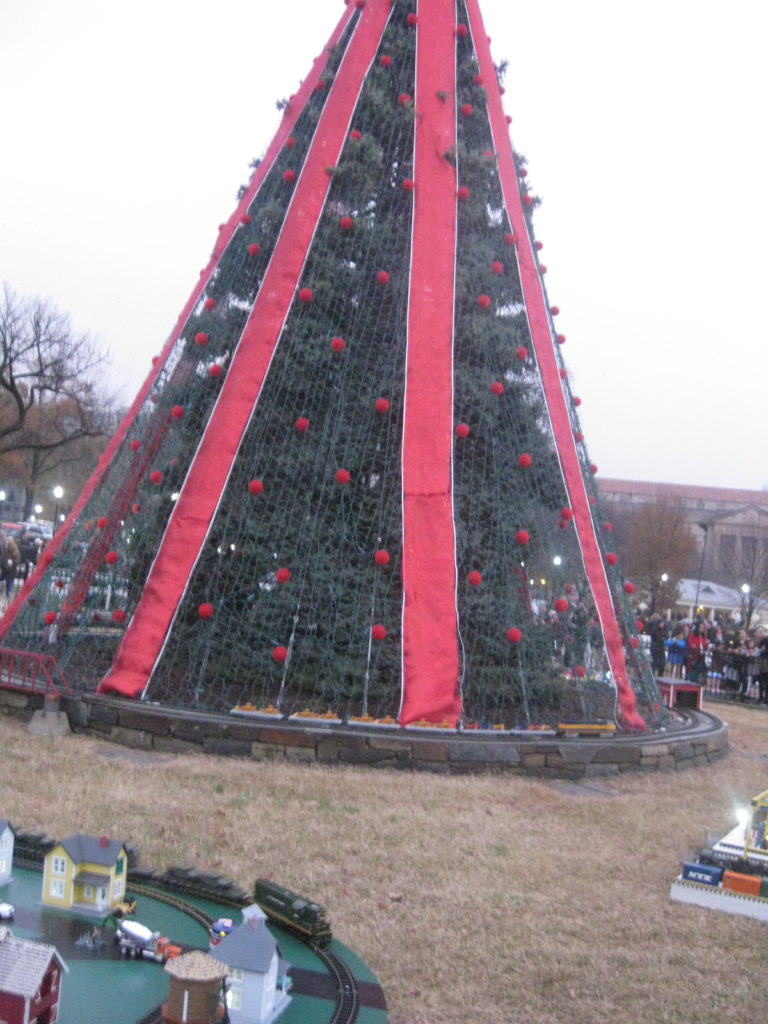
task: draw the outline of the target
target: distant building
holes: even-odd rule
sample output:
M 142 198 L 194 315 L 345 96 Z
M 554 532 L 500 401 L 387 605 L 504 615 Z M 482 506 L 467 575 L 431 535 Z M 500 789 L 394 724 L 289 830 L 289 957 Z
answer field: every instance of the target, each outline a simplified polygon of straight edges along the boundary
M 768 588 L 768 491 L 598 478 L 598 489 L 605 514 L 618 524 L 625 523 L 644 504 L 664 500 L 679 504 L 689 524 L 698 549 L 687 571 L 687 576 L 694 579 L 704 579 L 738 589 L 744 584 L 757 589 Z
M 98 838 L 80 834 L 76 834 L 58 842 L 46 856 L 44 864 L 42 902 L 46 905 L 101 917 L 105 917 L 124 896 L 128 866 L 128 857 L 123 843 L 103 837 Z
M 15 831 L 8 821 L 4 819 L 0 819 L 0 886 L 10 882 L 15 838 Z
M 68 968 L 54 946 L 14 937 L 9 928 L 0 925 L 0 1020 L 5 1024 L 53 1024 L 58 1018 L 58 1009 L 63 973 L 68 973 Z

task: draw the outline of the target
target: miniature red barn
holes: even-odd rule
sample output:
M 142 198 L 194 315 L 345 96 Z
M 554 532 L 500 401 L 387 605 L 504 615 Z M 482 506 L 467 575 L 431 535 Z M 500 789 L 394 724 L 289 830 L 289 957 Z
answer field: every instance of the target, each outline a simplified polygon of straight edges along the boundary
M 54 946 L 14 937 L 8 927 L 0 926 L 0 1019 L 5 1024 L 53 1024 L 57 1020 L 62 975 L 69 970 Z
M 548 295 L 532 218 L 537 202 L 524 160 L 512 147 L 502 88 L 476 0 L 356 0 L 347 4 L 330 41 L 285 109 L 282 124 L 227 221 L 162 352 L 66 523 L 0 625 L 3 644 L 54 654 L 71 684 L 193 708 L 228 710 L 238 704 L 333 712 L 341 718 L 482 727 L 537 724 L 566 717 L 611 719 L 632 730 L 659 722 L 658 693 L 638 646 L 631 603 L 601 510 L 563 354 L 557 308 Z

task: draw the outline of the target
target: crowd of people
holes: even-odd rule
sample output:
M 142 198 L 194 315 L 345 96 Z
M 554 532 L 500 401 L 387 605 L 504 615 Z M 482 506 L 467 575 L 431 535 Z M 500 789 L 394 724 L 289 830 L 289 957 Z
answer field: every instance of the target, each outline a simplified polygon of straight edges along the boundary
M 11 598 L 16 580 L 24 580 L 36 564 L 45 541 L 40 533 L 24 525 L 12 533 L 0 528 L 0 597 L 6 602 Z
M 724 630 L 720 622 L 702 619 L 693 623 L 668 621 L 658 614 L 647 623 L 645 630 L 650 639 L 650 657 L 654 674 L 706 684 L 714 694 L 726 689 L 735 692 L 744 699 L 750 698 L 768 704 L 768 633 L 760 625 L 753 630 L 737 627 L 731 630 Z

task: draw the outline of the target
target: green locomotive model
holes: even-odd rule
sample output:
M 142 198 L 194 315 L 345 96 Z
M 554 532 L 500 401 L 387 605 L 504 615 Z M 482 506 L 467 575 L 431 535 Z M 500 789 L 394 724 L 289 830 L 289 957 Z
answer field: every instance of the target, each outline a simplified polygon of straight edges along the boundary
M 299 934 L 308 941 L 319 947 L 324 948 L 330 944 L 332 934 L 325 908 L 283 887 L 265 879 L 256 879 L 254 886 L 254 900 L 269 918 Z

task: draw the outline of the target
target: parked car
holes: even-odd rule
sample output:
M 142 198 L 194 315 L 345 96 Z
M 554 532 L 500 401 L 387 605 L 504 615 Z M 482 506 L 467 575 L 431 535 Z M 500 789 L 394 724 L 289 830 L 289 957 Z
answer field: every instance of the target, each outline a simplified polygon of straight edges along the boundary
M 15 907 L 8 903 L 0 902 L 0 920 L 13 920 L 15 913 Z

